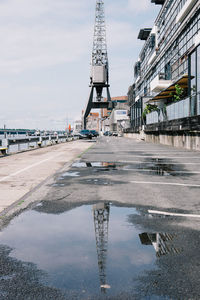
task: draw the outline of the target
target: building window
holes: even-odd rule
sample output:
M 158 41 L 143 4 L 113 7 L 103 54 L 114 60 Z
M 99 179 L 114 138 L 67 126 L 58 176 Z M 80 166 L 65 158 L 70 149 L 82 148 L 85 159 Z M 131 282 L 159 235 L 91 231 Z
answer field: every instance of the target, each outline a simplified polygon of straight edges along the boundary
M 195 115 L 199 112 L 199 108 L 196 106 L 200 106 L 199 105 L 197 102 L 197 93 L 199 93 L 200 91 L 200 60 L 199 62 L 200 56 L 200 46 L 198 46 L 192 53 L 189 58 L 189 82 L 191 101 L 191 105 L 190 109 L 191 111 L 191 115 Z
M 200 45 L 197 49 L 197 92 L 200 93 Z
M 119 115 L 126 115 L 127 113 L 127 111 L 117 111 L 116 114 Z
M 190 59 L 190 68 L 189 72 L 190 76 L 190 94 L 192 95 L 196 94 L 196 51 L 195 51 L 191 54 Z
M 171 66 L 169 61 L 165 66 L 165 80 L 171 80 L 171 72 L 172 74 L 171 70 Z

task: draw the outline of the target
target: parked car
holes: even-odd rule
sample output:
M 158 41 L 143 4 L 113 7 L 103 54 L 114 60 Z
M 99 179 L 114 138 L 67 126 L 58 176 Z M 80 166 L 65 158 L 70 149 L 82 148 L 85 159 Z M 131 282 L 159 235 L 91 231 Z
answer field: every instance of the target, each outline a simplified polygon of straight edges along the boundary
M 98 137 L 99 135 L 99 133 L 95 130 L 90 130 L 90 132 L 94 137 Z
M 112 132 L 112 136 L 118 136 L 118 132 L 117 131 L 113 131 L 115 132 Z
M 104 134 L 106 136 L 112 136 L 112 133 L 109 131 L 105 131 Z
M 92 135 L 90 131 L 91 130 L 81 130 L 79 133 L 79 139 L 92 139 Z

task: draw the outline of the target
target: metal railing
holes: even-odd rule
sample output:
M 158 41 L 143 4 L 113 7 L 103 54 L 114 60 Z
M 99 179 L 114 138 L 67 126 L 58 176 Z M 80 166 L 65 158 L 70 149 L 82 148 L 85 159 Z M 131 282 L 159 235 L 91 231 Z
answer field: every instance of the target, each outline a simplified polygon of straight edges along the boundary
M 166 108 L 161 109 L 157 112 L 158 111 L 154 111 L 146 115 L 146 125 L 152 124 L 160 122 L 173 120 L 193 116 L 200 115 L 200 92 L 196 95 L 192 96 L 171 104 L 167 105 Z
M 159 122 L 158 113 L 157 111 L 154 111 L 146 115 L 146 124 L 148 125 L 149 124 L 158 123 Z
M 200 93 L 198 93 L 197 96 L 197 114 L 200 115 Z
M 67 142 L 69 141 L 78 139 L 79 138 L 74 136 L 60 135 L 51 135 L 47 136 L 28 136 L 17 138 L 19 137 L 12 137 L 4 138 L 0 139 L 0 150 L 2 153 L 7 154 L 18 152 L 41 147 L 50 146 L 55 144 Z
M 190 99 L 189 97 L 185 99 L 175 103 L 171 104 L 166 107 L 167 120 L 172 120 L 187 117 L 191 116 L 190 115 Z

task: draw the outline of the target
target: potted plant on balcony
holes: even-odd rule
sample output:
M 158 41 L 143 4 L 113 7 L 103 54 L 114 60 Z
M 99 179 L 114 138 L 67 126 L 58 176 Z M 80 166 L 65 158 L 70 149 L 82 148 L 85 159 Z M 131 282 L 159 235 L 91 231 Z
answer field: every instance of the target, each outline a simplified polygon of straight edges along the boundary
M 172 95 L 172 99 L 175 103 L 176 102 L 182 99 L 183 98 L 185 93 L 184 94 L 184 90 L 180 85 L 176 84 L 175 87 L 175 91 L 170 93 L 171 97 Z
M 146 106 L 143 111 L 142 116 L 142 118 L 145 125 L 146 123 L 146 115 L 154 111 L 158 111 L 158 106 L 156 105 L 150 104 L 146 104 Z

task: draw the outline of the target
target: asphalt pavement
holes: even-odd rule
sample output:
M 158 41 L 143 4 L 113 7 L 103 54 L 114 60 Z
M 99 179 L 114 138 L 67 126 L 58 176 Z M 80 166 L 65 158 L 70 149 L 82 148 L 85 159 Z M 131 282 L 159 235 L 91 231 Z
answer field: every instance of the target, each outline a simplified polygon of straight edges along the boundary
M 2 221 L 1 241 L 2 265 L 1 274 L 4 281 L 0 281 L 0 292 L 7 299 L 79 299 L 83 300 L 104 299 L 199 299 L 200 257 L 199 251 L 200 209 L 199 197 L 200 185 L 200 153 L 121 137 L 101 137 L 90 142 L 91 148 L 68 164 L 63 164 L 61 169 L 23 198 L 23 203 L 8 210 Z M 19 275 L 17 283 L 18 289 L 13 287 L 14 273 Z M 95 219 L 95 213 L 103 212 L 101 219 Z M 38 298 L 34 298 L 34 287 Z M 28 262 L 29 266 L 22 264 Z M 42 281 L 37 278 L 44 277 Z

